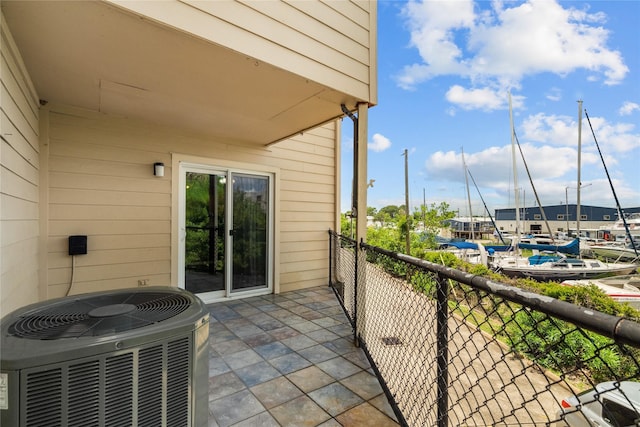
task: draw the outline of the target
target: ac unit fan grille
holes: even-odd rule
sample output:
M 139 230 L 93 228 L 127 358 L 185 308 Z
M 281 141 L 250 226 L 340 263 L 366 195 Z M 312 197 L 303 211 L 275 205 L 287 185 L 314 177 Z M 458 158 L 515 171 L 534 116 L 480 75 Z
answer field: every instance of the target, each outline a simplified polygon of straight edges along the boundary
M 50 340 L 64 338 L 75 338 L 113 334 L 147 326 L 174 317 L 189 308 L 191 301 L 183 295 L 166 292 L 127 292 L 72 299 L 61 304 L 57 304 L 26 313 L 11 325 L 8 330 L 9 334 L 18 337 L 31 339 Z

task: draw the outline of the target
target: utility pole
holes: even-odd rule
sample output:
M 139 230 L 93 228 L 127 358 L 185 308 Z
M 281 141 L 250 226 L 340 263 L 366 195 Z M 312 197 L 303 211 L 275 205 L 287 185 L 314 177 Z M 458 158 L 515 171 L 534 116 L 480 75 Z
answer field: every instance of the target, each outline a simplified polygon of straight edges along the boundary
M 406 254 L 410 256 L 410 219 L 409 198 L 408 175 L 408 151 L 409 150 L 405 149 L 403 154 L 405 158 L 405 198 L 406 220 L 406 225 L 407 229 L 406 236 Z

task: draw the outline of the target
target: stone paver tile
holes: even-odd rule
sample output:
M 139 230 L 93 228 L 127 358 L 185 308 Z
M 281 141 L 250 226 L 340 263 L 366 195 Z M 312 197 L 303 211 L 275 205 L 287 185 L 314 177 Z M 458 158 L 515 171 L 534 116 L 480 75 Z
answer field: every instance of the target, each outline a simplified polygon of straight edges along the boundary
M 294 307 L 300 305 L 296 302 L 291 300 L 284 300 L 286 301 L 281 301 L 276 304 L 279 305 L 279 306 L 285 308 L 289 308 Z
M 338 357 L 333 359 L 332 359 L 316 364 L 322 370 L 336 379 L 339 380 L 355 374 L 362 369 L 342 357 Z
M 279 371 L 285 375 L 290 373 L 307 367 L 313 364 L 296 353 L 291 353 L 283 356 L 277 357 L 268 361 Z
M 214 331 L 210 333 L 209 338 L 210 346 L 214 348 L 217 343 L 222 342 L 229 340 L 235 339 L 238 337 L 232 332 L 224 327 L 216 327 Z
M 309 332 L 317 330 L 322 329 L 322 326 L 319 325 L 312 322 L 308 320 L 303 320 L 303 321 L 295 323 L 291 323 L 290 326 L 291 327 L 296 330 L 300 332 L 305 334 Z
M 261 330 L 261 332 L 255 335 L 243 338 L 243 340 L 248 346 L 253 347 L 261 346 L 272 342 L 276 341 L 276 338 L 269 334 Z
M 237 319 L 243 317 L 233 310 L 223 305 L 217 305 L 212 309 L 210 310 L 211 316 L 220 322 L 225 322 L 233 319 Z
M 237 312 L 243 316 L 248 317 L 255 314 L 260 313 L 262 312 L 257 308 L 248 304 L 244 307 L 235 309 L 236 311 Z
M 301 390 L 292 383 L 285 377 L 279 377 L 250 388 L 252 392 L 258 399 L 262 403 L 265 408 L 269 409 L 280 405 L 304 394 Z
M 213 377 L 230 371 L 231 369 L 225 362 L 221 357 L 213 357 L 209 359 L 209 377 Z
M 326 317 L 326 315 L 322 313 L 320 313 L 316 311 L 310 311 L 306 312 L 300 313 L 300 317 L 307 320 L 311 321 L 312 320 L 321 318 Z
M 321 330 L 312 331 L 306 334 L 307 337 L 312 339 L 318 342 L 318 343 L 322 343 L 326 342 L 333 341 L 340 338 L 340 337 L 332 332 L 325 329 L 319 329 Z
M 263 332 L 263 330 L 257 326 L 250 323 L 247 319 L 247 324 L 239 327 L 234 328 L 230 327 L 230 328 L 238 337 L 243 338 L 249 337 Z
M 263 312 L 263 317 L 251 319 L 253 323 L 264 331 L 268 331 L 280 328 L 286 326 L 282 322 L 264 313 Z
M 245 350 L 250 347 L 241 340 L 236 338 L 236 339 L 229 340 L 215 344 L 213 348 L 219 355 L 223 356 Z
M 246 388 L 244 384 L 233 371 L 213 377 L 209 377 L 209 400 L 212 401 L 225 396 L 233 394 Z
M 311 398 L 326 411 L 333 416 L 340 414 L 362 403 L 364 400 L 341 384 L 337 383 L 333 383 L 311 392 L 307 394 Z M 368 424 L 372 426 L 376 424 Z
M 335 326 L 327 328 L 329 330 L 339 336 L 348 339 L 353 340 L 353 329 L 351 325 L 347 323 L 348 324 L 342 324 Z
M 209 402 L 209 409 L 215 418 L 220 427 L 227 427 L 265 411 L 265 409 L 254 395 L 248 390 L 244 390 L 237 393 Z
M 366 356 L 362 350 L 356 348 L 356 350 L 346 354 L 341 355 L 346 359 L 363 369 L 367 369 L 372 368 Z
M 330 317 L 324 317 L 317 319 L 313 320 L 313 322 L 325 328 L 334 327 L 334 326 L 341 325 L 343 322 L 335 320 L 334 318 Z
M 324 309 L 331 307 L 323 301 L 320 301 L 317 297 L 311 299 L 315 300 L 313 302 L 303 303 L 304 306 L 308 308 L 316 311 L 320 311 Z
M 314 427 L 323 422 L 331 418 L 327 413 L 311 399 L 307 396 L 300 396 L 300 397 L 276 407 L 269 411 L 279 423 L 285 427 Z
M 319 425 L 318 427 L 341 427 L 341 424 L 333 418 Z
M 237 375 L 248 388 L 258 384 L 268 381 L 281 375 L 277 370 L 266 361 L 263 361 L 256 364 L 250 365 L 236 370 L 235 372 Z
M 244 327 L 249 326 L 252 324 L 251 323 L 248 319 L 244 317 L 223 321 L 222 323 L 226 328 L 235 333 L 241 328 Z
M 306 359 L 315 364 L 321 362 L 337 357 L 339 355 L 334 352 L 328 348 L 322 345 L 316 345 L 298 351 L 298 355 L 299 354 Z
M 292 351 L 294 351 L 280 342 L 276 341 L 274 342 L 256 347 L 254 347 L 254 351 L 261 355 L 265 360 L 271 359 L 291 353 Z
M 233 425 L 232 427 L 280 427 L 280 424 L 267 412 L 263 412 L 248 419 Z
M 230 354 L 223 356 L 223 359 L 233 370 L 257 363 L 263 360 L 259 354 L 252 350 L 248 349 L 236 353 Z
M 303 391 L 307 393 L 327 385 L 335 381 L 334 379 L 315 366 L 312 366 L 287 375 L 287 378 Z
M 280 309 L 281 308 L 276 305 L 271 303 L 263 303 L 265 304 L 258 305 L 257 308 L 262 311 L 267 313 L 275 311 Z
M 362 371 L 354 375 L 343 379 L 339 382 L 361 397 L 365 400 L 368 400 L 383 393 L 382 387 L 381 387 L 377 377 L 366 371 Z
M 344 413 L 337 416 L 336 418 L 342 427 L 358 427 L 362 426 L 391 427 L 400 425 L 368 403 L 366 402 L 351 409 Z
M 383 394 L 378 396 L 373 399 L 369 400 L 369 403 L 376 407 L 379 410 L 385 414 L 393 420 L 397 422 L 397 418 L 385 394 Z
M 278 340 L 281 340 L 294 337 L 300 335 L 300 332 L 288 326 L 284 326 L 284 327 L 268 331 L 270 332 L 268 333 Z
M 281 340 L 281 342 L 291 348 L 292 350 L 297 351 L 317 344 L 319 343 L 309 338 L 305 335 L 298 335 L 298 336 Z
M 328 342 L 323 343 L 324 346 L 331 350 L 340 355 L 346 354 L 352 352 L 356 349 L 352 341 L 344 338 L 338 338 L 338 339 Z
M 219 427 L 218 423 L 216 421 L 214 416 L 209 411 L 208 423 L 208 427 Z

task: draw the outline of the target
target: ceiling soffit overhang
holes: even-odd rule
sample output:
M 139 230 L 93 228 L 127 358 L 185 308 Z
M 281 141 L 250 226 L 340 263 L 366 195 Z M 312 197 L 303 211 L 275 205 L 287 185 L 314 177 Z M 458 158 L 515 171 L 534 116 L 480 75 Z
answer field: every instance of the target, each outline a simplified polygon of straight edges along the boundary
M 77 1 L 63 2 L 5 1 L 1 2 L 3 13 L 33 81 L 39 97 L 43 100 L 161 124 L 212 137 L 246 144 L 265 146 L 342 116 L 341 103 L 353 108 L 360 101 L 353 97 L 242 54 L 133 14 L 105 2 Z

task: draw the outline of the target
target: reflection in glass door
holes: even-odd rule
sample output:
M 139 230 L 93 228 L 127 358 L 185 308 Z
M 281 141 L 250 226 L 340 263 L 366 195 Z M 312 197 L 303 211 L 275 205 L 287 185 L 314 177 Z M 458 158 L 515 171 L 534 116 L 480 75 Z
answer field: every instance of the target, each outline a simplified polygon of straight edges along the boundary
M 185 237 L 184 246 L 185 260 L 184 264 L 185 272 L 185 289 L 195 293 L 201 293 L 215 291 L 221 291 L 225 289 L 225 201 L 226 179 L 224 175 L 193 172 L 186 171 L 185 184 Z
M 244 174 L 233 174 L 232 184 L 233 204 L 233 227 L 231 231 L 233 252 L 232 262 L 233 273 L 231 291 L 236 291 L 268 287 L 267 278 L 268 267 L 269 217 L 269 182 L 268 177 Z

